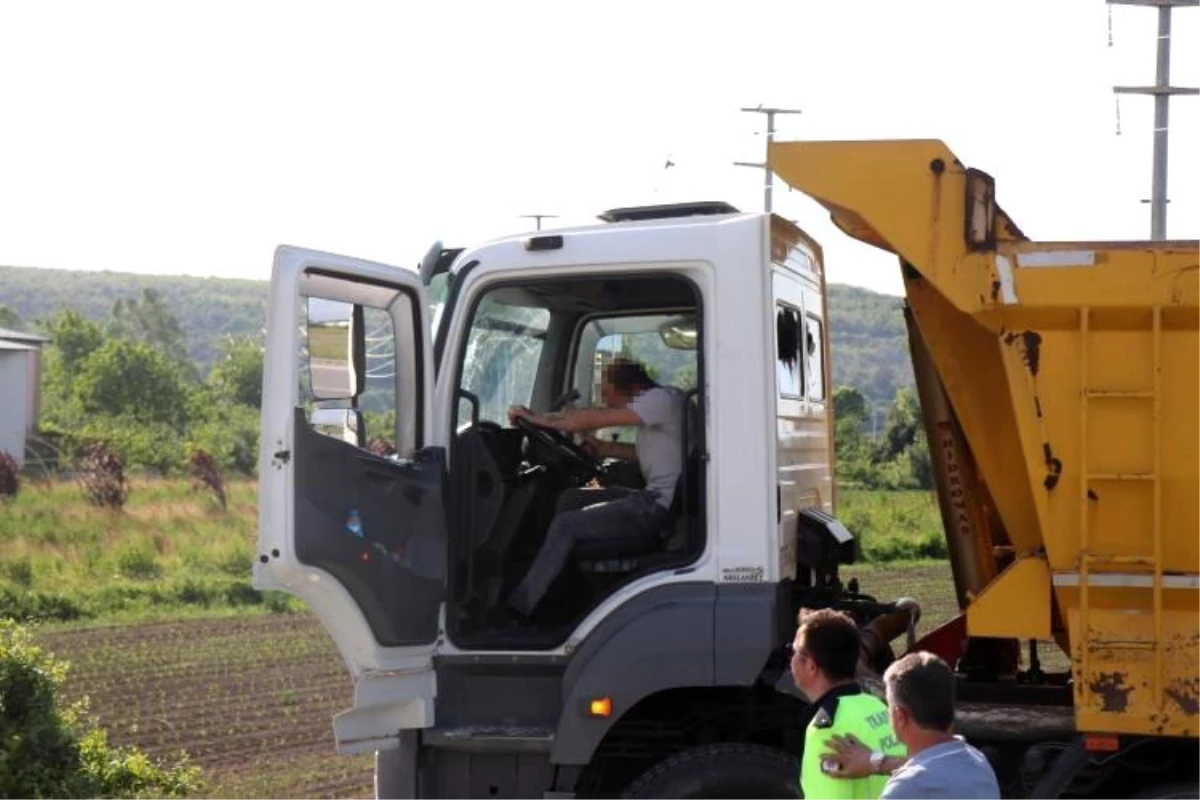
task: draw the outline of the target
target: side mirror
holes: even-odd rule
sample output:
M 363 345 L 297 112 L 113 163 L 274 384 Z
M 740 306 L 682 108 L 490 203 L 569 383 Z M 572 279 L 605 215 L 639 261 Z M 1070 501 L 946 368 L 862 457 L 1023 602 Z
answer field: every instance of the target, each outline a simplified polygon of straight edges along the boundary
M 309 297 L 307 305 L 307 340 L 310 383 L 313 397 L 319 400 L 344 400 L 359 396 L 365 387 L 365 343 L 362 306 L 314 297 Z
M 310 424 L 316 432 L 339 439 L 355 446 L 361 447 L 365 434 L 362 415 L 357 409 L 339 408 L 318 408 L 311 411 Z
M 422 282 L 426 287 L 430 284 L 440 260 L 443 250 L 442 242 L 439 240 L 434 242 L 418 264 L 418 271 Z
M 695 315 L 684 315 L 667 321 L 659 327 L 659 333 L 665 346 L 673 349 L 688 350 L 695 350 L 697 343 L 697 321 Z

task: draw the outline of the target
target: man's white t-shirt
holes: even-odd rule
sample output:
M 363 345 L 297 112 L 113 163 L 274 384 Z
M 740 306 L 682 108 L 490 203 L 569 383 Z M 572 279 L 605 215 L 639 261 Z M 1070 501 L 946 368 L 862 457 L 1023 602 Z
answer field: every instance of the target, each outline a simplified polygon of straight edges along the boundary
M 654 493 L 659 504 L 665 508 L 670 508 L 678 479 L 682 469 L 682 444 L 685 395 L 674 387 L 655 387 L 640 394 L 627 406 L 642 419 L 642 425 L 638 428 L 635 449 L 638 461 L 648 490 Z

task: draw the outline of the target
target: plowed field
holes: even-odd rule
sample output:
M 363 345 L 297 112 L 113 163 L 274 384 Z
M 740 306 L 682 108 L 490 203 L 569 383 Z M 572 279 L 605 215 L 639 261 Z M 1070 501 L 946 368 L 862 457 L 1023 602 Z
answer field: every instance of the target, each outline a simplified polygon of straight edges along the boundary
M 66 687 L 71 699 L 87 694 L 93 715 L 99 718 L 113 744 L 136 744 L 153 757 L 167 759 L 182 748 L 205 771 L 207 797 L 372 797 L 371 757 L 335 754 L 330 717 L 350 704 L 350 678 L 326 631 L 309 615 L 257 615 L 244 618 L 149 624 L 44 634 L 40 638 L 47 648 L 72 664 Z

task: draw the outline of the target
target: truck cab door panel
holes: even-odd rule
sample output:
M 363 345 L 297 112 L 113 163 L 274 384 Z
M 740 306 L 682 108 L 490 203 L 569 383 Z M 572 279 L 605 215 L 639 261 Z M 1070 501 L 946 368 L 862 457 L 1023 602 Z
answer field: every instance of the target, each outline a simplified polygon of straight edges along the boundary
M 432 726 L 436 686 L 433 658 L 439 642 L 439 619 L 445 591 L 446 525 L 443 503 L 446 459 L 444 448 L 430 446 L 433 368 L 428 299 L 418 275 L 411 271 L 323 252 L 280 246 L 273 265 L 264 367 L 259 479 L 259 556 L 254 565 L 254 587 L 292 593 L 314 612 L 331 635 L 355 683 L 354 705 L 335 717 L 335 737 L 342 752 L 395 747 L 400 730 Z
M 345 587 L 363 613 L 378 643 L 389 648 L 429 642 L 437 636 L 437 610 L 442 598 L 445 544 L 442 497 L 443 452 L 440 448 L 422 451 L 418 460 L 397 463 L 311 429 L 301 408 L 295 411 L 295 548 L 298 561 L 328 572 Z

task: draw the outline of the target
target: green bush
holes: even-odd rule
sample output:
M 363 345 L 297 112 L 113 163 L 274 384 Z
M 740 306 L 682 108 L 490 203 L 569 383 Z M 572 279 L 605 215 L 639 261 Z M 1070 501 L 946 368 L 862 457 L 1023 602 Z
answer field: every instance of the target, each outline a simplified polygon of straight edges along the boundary
M 55 620 L 66 621 L 77 619 L 85 615 L 83 610 L 74 599 L 55 593 L 40 591 L 32 591 L 22 588 L 14 589 L 6 586 L 0 588 L 0 618 L 27 621 Z
M 144 545 L 126 545 L 117 553 L 117 564 L 118 572 L 123 576 L 132 580 L 154 580 L 161 576 L 161 570 L 157 562 L 154 552 Z
M 32 586 L 34 578 L 34 571 L 32 561 L 28 555 L 13 558 L 4 562 L 0 567 L 0 571 L 12 581 L 26 590 Z
M 253 475 L 257 466 L 260 413 L 257 409 L 243 405 L 231 405 L 225 404 L 211 410 L 208 418 L 192 427 L 189 436 L 192 447 L 205 450 L 213 456 L 221 468 L 247 475 Z
M 163 474 L 172 474 L 183 466 L 186 454 L 178 431 L 168 425 L 141 420 L 131 417 L 96 415 L 88 418 L 75 434 L 75 440 L 84 445 L 101 441 L 114 451 L 120 454 L 126 467 L 147 469 Z
M 87 718 L 84 703 L 66 704 L 60 694 L 68 666 L 36 646 L 26 630 L 12 621 L 0 619 L 0 797 L 182 797 L 199 789 L 199 769 L 188 765 L 183 755 L 176 764 L 165 767 L 152 763 L 147 756 L 134 748 L 111 748 L 103 731 Z
M 943 559 L 947 557 L 947 546 L 935 497 L 932 492 L 914 491 L 901 491 L 891 492 L 850 490 L 841 493 L 837 516 L 852 534 L 860 540 L 865 561 L 873 563 L 930 559 Z
M 201 449 L 211 454 L 221 469 L 253 476 L 257 465 L 259 426 L 259 412 L 253 408 L 237 405 L 209 409 L 207 418 L 192 423 L 183 435 L 172 426 L 131 417 L 101 414 L 81 415 L 72 420 L 50 421 L 45 426 L 67 453 L 82 453 L 91 443 L 102 442 L 120 455 L 127 468 L 146 470 L 162 475 L 175 475 L 183 470 L 193 449 Z
M 0 450 L 0 498 L 11 498 L 16 496 L 20 487 L 20 470 L 14 457 L 4 450 Z
M 71 387 L 72 394 L 85 413 L 125 415 L 180 430 L 186 425 L 186 393 L 178 365 L 161 351 L 146 343 L 115 339 L 110 339 L 86 357 L 80 365 L 79 373 Z

